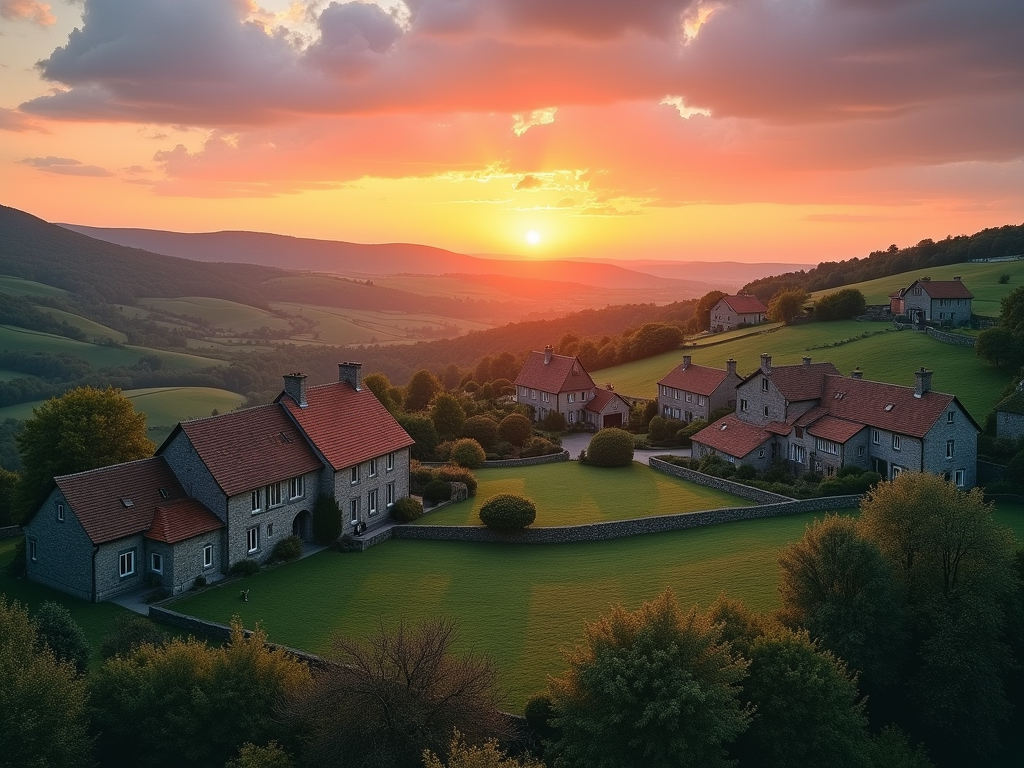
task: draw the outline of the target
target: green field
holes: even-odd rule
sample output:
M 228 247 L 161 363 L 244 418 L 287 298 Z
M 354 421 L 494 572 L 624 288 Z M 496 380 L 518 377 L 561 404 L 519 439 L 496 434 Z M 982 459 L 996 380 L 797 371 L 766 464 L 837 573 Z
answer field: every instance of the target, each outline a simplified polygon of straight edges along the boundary
M 934 371 L 933 386 L 936 391 L 955 394 L 977 420 L 982 421 L 997 402 L 1008 381 L 1008 375 L 976 357 L 973 349 L 943 344 L 922 333 L 892 330 L 891 324 L 838 321 L 792 326 L 708 348 L 687 350 L 695 363 L 724 369 L 728 357 L 736 358 L 740 375 L 747 375 L 760 366 L 760 353 L 771 353 L 773 365 L 797 364 L 807 354 L 816 362 L 832 362 L 844 375 L 860 366 L 865 378 L 908 386 L 914 386 L 914 371 L 923 366 Z M 683 351 L 678 350 L 596 372 L 594 380 L 612 383 L 617 391 L 626 395 L 652 398 L 656 396 L 657 382 L 681 362 Z M 874 335 L 831 348 L 809 349 L 839 340 L 856 337 L 866 332 Z
M 5 275 L 0 277 L 0 293 L 5 293 L 10 295 L 62 297 L 67 295 L 67 291 L 59 288 L 20 278 Z
M 76 314 L 53 308 L 42 306 L 38 306 L 39 311 L 49 315 L 58 321 L 64 321 L 73 327 L 80 328 L 91 340 L 96 341 L 109 338 L 120 343 L 128 342 L 126 334 Z
M 148 298 L 138 300 L 141 305 L 153 311 L 176 315 L 199 317 L 208 325 L 215 328 L 240 332 L 248 332 L 266 326 L 274 330 L 288 330 L 291 326 L 287 320 L 276 316 L 265 310 L 223 299 L 204 297 L 180 297 L 172 299 L 158 299 Z
M 317 306 L 295 303 L 276 302 L 271 305 L 288 313 L 314 319 L 317 323 L 315 340 L 328 345 L 410 343 L 421 340 L 425 337 L 422 329 L 427 329 L 438 338 L 458 335 L 465 332 L 490 328 L 489 324 L 468 320 L 448 318 L 437 315 L 422 313 L 409 313 L 382 310 L 378 311 Z M 314 340 L 312 333 L 295 338 Z
M 748 506 L 750 502 L 732 495 L 690 483 L 654 470 L 637 462 L 623 468 L 598 468 L 570 461 L 523 468 L 493 468 L 474 471 L 480 485 L 475 497 L 429 513 L 416 522 L 428 525 L 480 525 L 479 510 L 483 503 L 498 493 L 512 493 L 524 495 L 533 500 L 539 510 L 533 528 L 611 521 L 735 506 Z

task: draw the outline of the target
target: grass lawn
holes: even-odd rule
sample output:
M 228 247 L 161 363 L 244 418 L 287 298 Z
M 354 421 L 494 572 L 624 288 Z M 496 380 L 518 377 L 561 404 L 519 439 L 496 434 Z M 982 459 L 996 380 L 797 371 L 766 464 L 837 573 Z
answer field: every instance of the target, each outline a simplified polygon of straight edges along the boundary
M 635 462 L 623 468 L 598 468 L 571 461 L 530 467 L 482 469 L 475 471 L 480 486 L 475 497 L 427 514 L 417 522 L 428 525 L 480 525 L 479 510 L 484 502 L 499 493 L 514 493 L 527 496 L 535 502 L 538 512 L 534 527 L 570 525 L 628 519 L 734 506 L 749 506 L 749 501 L 672 477 Z
M 276 330 L 287 330 L 291 327 L 288 321 L 262 309 L 227 300 L 207 297 L 181 297 L 172 299 L 154 298 L 141 299 L 139 304 L 150 309 L 174 315 L 200 317 L 212 327 L 245 332 L 258 329 L 263 326 Z
M 708 348 L 687 350 L 695 363 L 722 368 L 729 357 L 736 358 L 740 375 L 747 375 L 760 366 L 760 353 L 771 353 L 774 365 L 798 364 L 805 354 L 820 362 L 831 361 L 846 376 L 858 365 L 868 379 L 909 386 L 914 386 L 914 371 L 923 365 L 934 372 L 933 385 L 936 391 L 955 394 L 977 420 L 982 421 L 999 400 L 999 395 L 1008 383 L 1008 375 L 976 357 L 973 349 L 944 344 L 924 334 L 911 331 L 883 331 L 893 327 L 887 323 L 865 323 L 854 321 L 839 321 L 786 327 L 763 335 L 748 337 Z M 677 350 L 634 362 L 601 370 L 594 375 L 597 381 L 613 383 L 617 391 L 632 396 L 655 397 L 658 381 L 682 361 L 683 350 Z M 836 341 L 859 336 L 866 332 L 874 334 L 836 347 L 812 349 Z

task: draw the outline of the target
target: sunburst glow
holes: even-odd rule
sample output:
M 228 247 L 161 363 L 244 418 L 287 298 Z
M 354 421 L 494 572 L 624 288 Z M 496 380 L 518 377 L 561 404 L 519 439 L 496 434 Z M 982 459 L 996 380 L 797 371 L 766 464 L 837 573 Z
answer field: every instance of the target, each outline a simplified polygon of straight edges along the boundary
M 541 241 L 541 234 L 535 230 L 531 230 L 525 233 L 525 237 L 526 241 L 531 245 L 538 245 Z

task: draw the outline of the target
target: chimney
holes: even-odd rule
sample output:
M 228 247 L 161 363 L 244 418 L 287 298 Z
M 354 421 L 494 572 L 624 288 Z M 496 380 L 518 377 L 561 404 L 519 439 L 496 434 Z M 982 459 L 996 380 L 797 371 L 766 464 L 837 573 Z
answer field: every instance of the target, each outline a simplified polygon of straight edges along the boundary
M 766 374 L 771 374 L 771 355 L 764 353 L 760 354 L 761 366 L 761 370 Z
M 726 362 L 727 374 L 728 376 L 736 375 L 736 367 L 737 363 L 734 358 L 729 358 Z
M 546 345 L 544 352 L 544 364 L 547 365 L 550 363 L 552 357 L 553 351 L 553 347 L 550 345 Z
M 351 362 L 344 362 L 339 364 L 339 381 L 348 383 L 355 391 L 361 391 L 361 363 Z
M 306 392 L 306 376 L 301 373 L 293 373 L 284 375 L 284 392 L 293 399 L 299 407 L 303 408 L 307 407 Z
M 961 276 L 954 276 L 953 279 L 955 281 L 961 281 Z
M 914 397 L 921 398 L 924 393 L 931 391 L 931 380 L 933 372 L 921 367 L 915 374 L 915 392 Z
M 863 378 L 863 373 L 859 367 L 856 367 L 851 373 L 851 378 L 859 380 Z
M 682 359 L 683 360 L 682 365 L 682 369 L 685 370 L 690 366 L 691 362 L 692 356 L 688 355 L 684 355 Z
M 812 358 L 809 356 L 803 356 L 802 360 L 803 362 L 803 366 L 808 368 L 811 364 Z

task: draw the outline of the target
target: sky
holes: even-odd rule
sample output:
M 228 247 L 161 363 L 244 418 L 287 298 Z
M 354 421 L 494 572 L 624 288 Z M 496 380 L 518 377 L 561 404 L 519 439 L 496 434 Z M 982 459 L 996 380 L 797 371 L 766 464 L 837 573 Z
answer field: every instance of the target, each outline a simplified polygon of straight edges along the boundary
M 376 3 L 262 0 L 0 0 L 0 202 L 55 222 L 182 231 L 252 230 L 358 242 L 419 242 L 467 253 L 517 254 L 528 257 L 817 262 L 866 255 L 873 250 L 1024 221 L 1024 1 L 1001 0 L 380 0 Z

